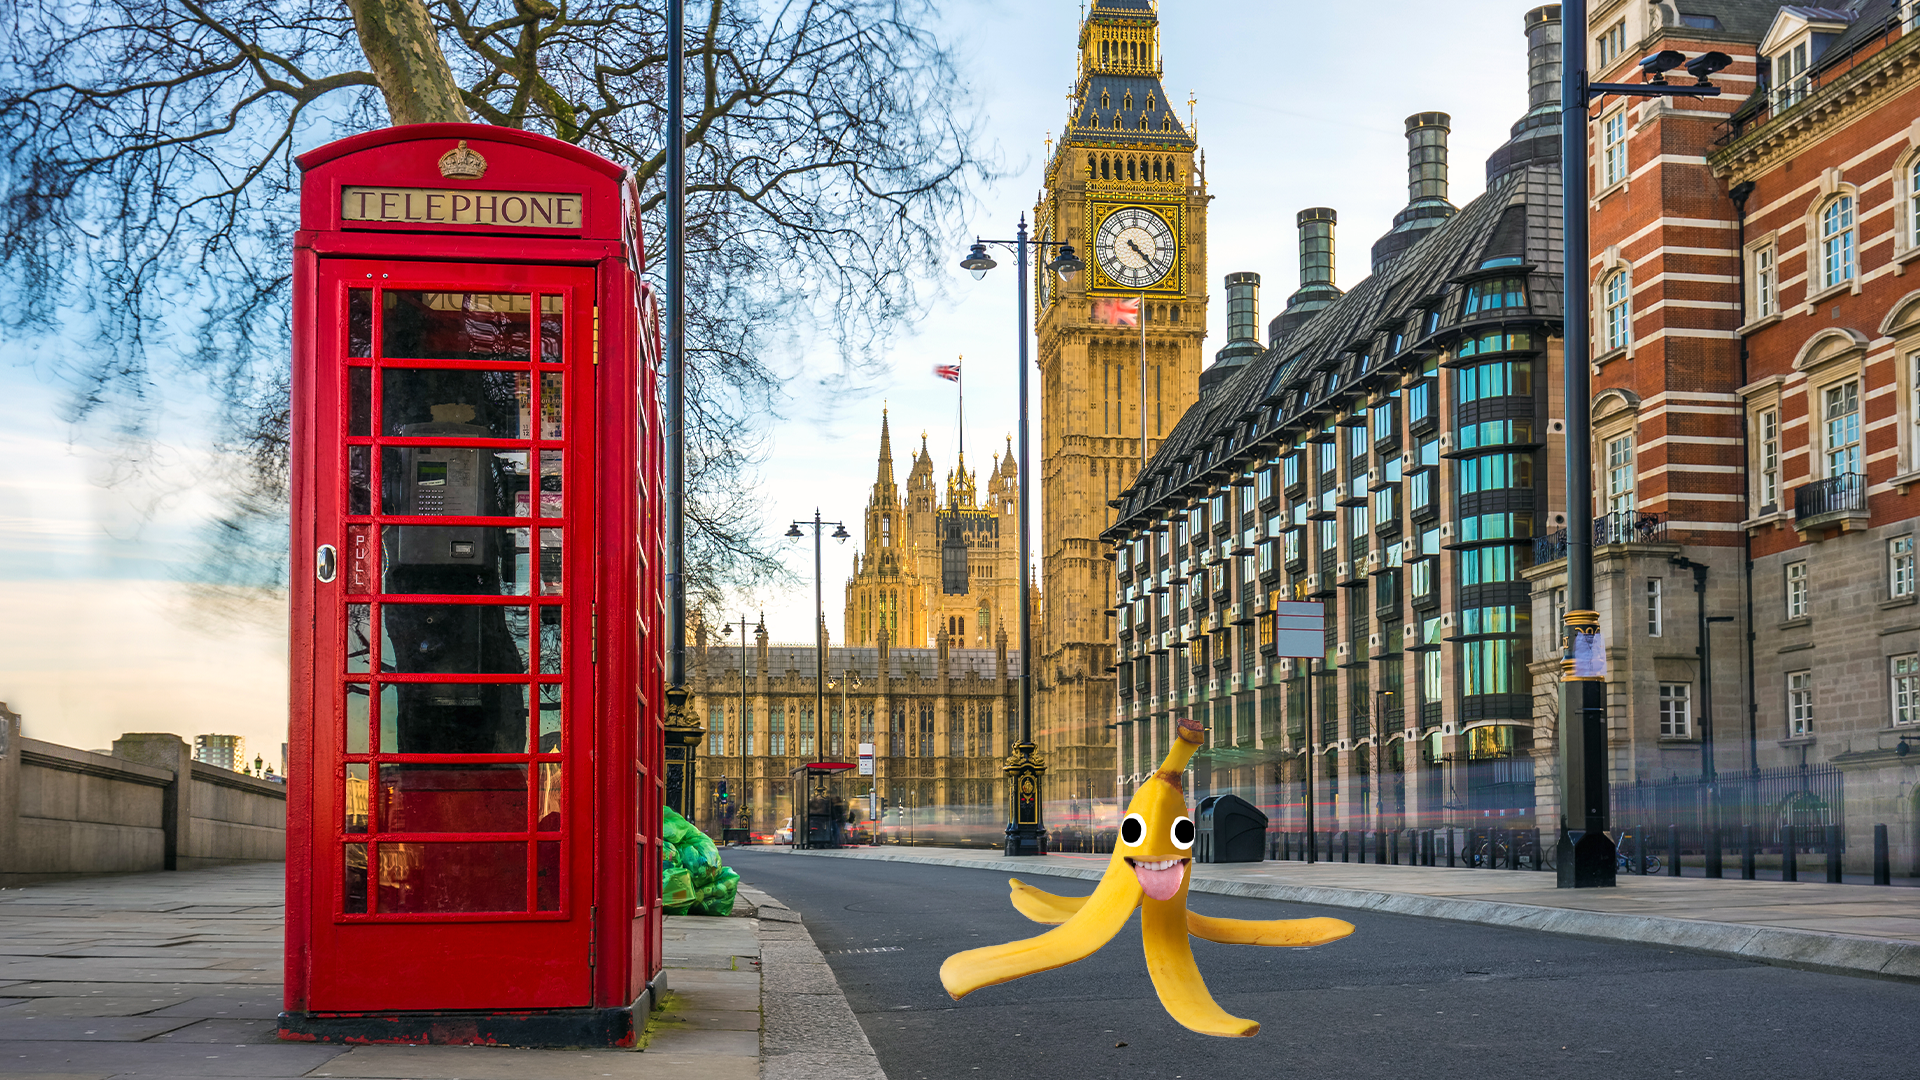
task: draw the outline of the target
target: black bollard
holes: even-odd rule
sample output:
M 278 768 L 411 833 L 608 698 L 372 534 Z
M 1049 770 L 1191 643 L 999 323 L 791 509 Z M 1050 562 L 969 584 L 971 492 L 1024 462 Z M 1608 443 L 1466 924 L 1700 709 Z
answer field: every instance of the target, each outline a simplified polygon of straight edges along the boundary
M 1546 868 L 1544 853 L 1542 831 L 1536 827 L 1531 832 L 1531 838 L 1533 854 L 1533 870 L 1543 872 Z
M 1390 847 L 1389 854 L 1390 865 L 1399 866 L 1399 831 L 1395 830 L 1390 834 L 1389 843 Z
M 1890 885 L 1890 867 L 1887 825 L 1877 823 L 1874 827 L 1874 885 Z
M 1678 825 L 1670 823 L 1668 827 L 1668 857 L 1667 876 L 1674 877 L 1681 877 L 1680 842 Z
M 1387 840 L 1387 834 L 1385 830 L 1375 832 L 1375 865 L 1384 865 L 1388 863 Z
M 1782 861 L 1782 881 L 1797 882 L 1797 839 L 1795 826 L 1788 825 L 1783 828 Z
M 1742 871 L 1741 876 L 1743 880 L 1755 880 L 1756 874 L 1755 841 L 1753 827 L 1749 825 L 1742 825 L 1741 830 L 1742 860 Z
M 1825 844 L 1826 878 L 1827 883 L 1843 883 L 1842 864 L 1841 825 L 1829 824 L 1825 828 Z
M 1454 830 L 1449 826 L 1444 832 L 1445 866 L 1453 869 L 1456 865 Z
M 1340 834 L 1341 840 L 1341 862 L 1346 863 L 1351 863 L 1352 830 L 1342 830 Z
M 1435 834 L 1433 829 L 1422 830 L 1421 839 L 1421 864 L 1426 867 L 1433 867 L 1435 862 Z
M 1706 831 L 1705 876 L 1709 878 L 1723 878 L 1722 832 L 1718 827 L 1709 827 Z

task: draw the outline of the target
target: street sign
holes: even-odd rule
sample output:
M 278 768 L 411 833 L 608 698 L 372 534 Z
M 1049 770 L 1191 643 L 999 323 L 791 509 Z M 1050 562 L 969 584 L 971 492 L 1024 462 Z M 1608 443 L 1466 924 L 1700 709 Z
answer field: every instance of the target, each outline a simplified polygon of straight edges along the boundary
M 1300 658 L 1321 658 L 1326 653 L 1324 604 L 1317 602 L 1298 602 L 1282 601 L 1274 604 L 1273 625 L 1275 646 L 1278 656 Z
M 859 747 L 859 762 L 857 775 L 866 776 L 875 776 L 874 757 L 874 744 L 862 743 Z

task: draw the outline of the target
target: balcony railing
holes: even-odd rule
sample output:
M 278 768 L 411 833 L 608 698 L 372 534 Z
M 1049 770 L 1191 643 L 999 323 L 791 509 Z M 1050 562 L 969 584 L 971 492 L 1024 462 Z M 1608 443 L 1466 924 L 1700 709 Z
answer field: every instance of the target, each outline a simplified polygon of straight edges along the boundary
M 1594 547 L 1615 544 L 1645 544 L 1666 542 L 1668 518 L 1663 514 L 1621 511 L 1595 517 L 1592 522 Z M 1567 530 L 1560 529 L 1536 539 L 1534 558 L 1536 564 L 1563 558 L 1567 555 Z
M 1868 514 L 1867 477 L 1858 473 L 1843 473 L 1797 487 L 1794 493 L 1794 510 L 1797 525 L 1815 524 L 1821 521 Z

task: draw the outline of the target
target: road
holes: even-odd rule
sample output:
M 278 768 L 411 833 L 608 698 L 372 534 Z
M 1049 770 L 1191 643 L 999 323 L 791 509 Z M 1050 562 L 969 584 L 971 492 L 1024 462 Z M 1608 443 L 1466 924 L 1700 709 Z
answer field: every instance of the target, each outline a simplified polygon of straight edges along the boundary
M 1041 929 L 1012 911 L 1003 872 L 795 855 L 771 849 L 728 849 L 726 857 L 745 879 L 801 913 L 892 1080 L 978 1080 L 982 1077 L 1207 1080 L 1292 1076 L 1390 1080 L 1713 1076 L 1743 1079 L 1915 1075 L 1909 1025 L 1920 1012 L 1920 985 L 1824 975 L 1678 951 L 1419 918 L 1214 896 L 1196 896 L 1193 907 L 1208 914 L 1260 920 L 1328 915 L 1353 921 L 1358 930 L 1344 941 L 1311 950 L 1268 949 L 1193 941 L 1198 965 L 1221 1006 L 1264 1025 L 1253 1039 L 1214 1039 L 1181 1029 L 1160 1007 L 1142 962 L 1137 915 L 1101 952 L 1075 965 L 986 989 L 955 1003 L 940 987 L 936 970 L 952 952 L 1031 935 Z M 1092 883 L 1037 875 L 1025 879 L 1048 891 L 1084 896 Z

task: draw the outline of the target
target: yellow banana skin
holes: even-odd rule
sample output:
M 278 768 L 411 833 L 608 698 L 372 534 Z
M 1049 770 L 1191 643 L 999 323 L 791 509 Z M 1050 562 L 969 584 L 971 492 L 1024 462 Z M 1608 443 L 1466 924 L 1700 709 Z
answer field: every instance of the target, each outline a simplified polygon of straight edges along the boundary
M 1190 910 L 1186 912 L 1187 930 L 1193 936 L 1218 943 L 1278 947 L 1312 947 L 1341 939 L 1353 933 L 1354 925 L 1343 920 L 1322 917 L 1305 919 L 1254 921 L 1207 916 Z M 1019 912 L 1034 922 L 1053 925 L 1064 922 L 1086 902 L 1087 898 L 1052 894 L 1016 879 L 1010 879 L 1012 904 Z
M 1247 1037 L 1259 1033 L 1259 1022 L 1231 1016 L 1213 1000 L 1195 963 L 1188 935 L 1223 943 L 1302 947 L 1338 940 L 1352 933 L 1352 924 L 1329 918 L 1259 921 L 1214 918 L 1187 911 L 1193 831 L 1180 781 L 1185 768 L 1204 737 L 1204 728 L 1191 720 L 1182 720 L 1164 764 L 1132 798 L 1117 848 L 1092 896 L 1063 898 L 1010 878 L 1012 904 L 1028 919 L 1056 927 L 1040 936 L 951 955 L 940 968 L 941 983 L 955 1000 L 975 990 L 1082 960 L 1108 942 L 1125 924 L 1136 906 L 1142 910 L 1142 941 L 1149 972 L 1164 1007 L 1177 1022 L 1198 1033 L 1226 1037 Z

